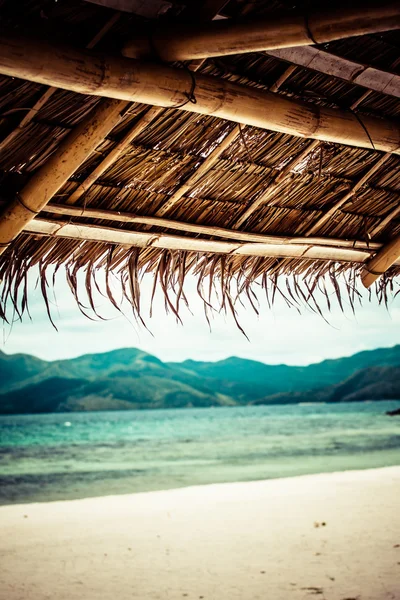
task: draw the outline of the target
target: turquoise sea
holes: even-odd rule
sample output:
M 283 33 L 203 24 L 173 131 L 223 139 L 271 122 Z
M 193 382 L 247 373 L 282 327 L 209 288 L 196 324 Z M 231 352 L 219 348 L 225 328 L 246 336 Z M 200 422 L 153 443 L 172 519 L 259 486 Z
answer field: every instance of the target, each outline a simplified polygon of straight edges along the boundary
M 400 417 L 388 417 L 384 412 L 399 407 L 400 401 L 386 401 L 345 404 L 241 407 L 235 408 L 183 409 L 148 411 L 74 413 L 0 417 L 0 504 L 57 500 L 165 489 L 209 483 L 277 478 L 303 474 L 380 467 L 400 464 Z

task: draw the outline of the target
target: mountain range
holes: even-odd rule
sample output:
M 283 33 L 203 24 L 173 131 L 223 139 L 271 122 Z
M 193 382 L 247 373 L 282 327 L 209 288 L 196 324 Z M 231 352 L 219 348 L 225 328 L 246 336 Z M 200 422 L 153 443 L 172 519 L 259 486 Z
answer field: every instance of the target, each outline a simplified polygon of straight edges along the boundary
M 90 354 L 67 360 L 45 361 L 30 355 L 20 354 L 10 355 L 0 352 L 0 414 L 19 414 L 68 411 L 220 406 L 230 406 L 252 404 L 282 404 L 306 402 L 337 402 L 373 399 L 400 399 L 400 345 L 361 352 L 349 357 L 329 360 L 306 366 L 270 365 L 255 361 L 234 357 L 216 362 L 206 362 L 187 360 L 179 363 L 165 362 L 139 349 L 129 348 L 98 354 Z

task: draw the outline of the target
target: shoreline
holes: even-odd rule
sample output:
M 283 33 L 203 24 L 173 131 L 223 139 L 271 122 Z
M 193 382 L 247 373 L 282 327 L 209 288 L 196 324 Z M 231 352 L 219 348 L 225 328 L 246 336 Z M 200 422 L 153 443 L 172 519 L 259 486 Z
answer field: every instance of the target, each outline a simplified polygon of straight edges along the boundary
M 50 415 L 69 417 L 79 414 L 118 413 L 152 412 L 163 411 L 175 411 L 219 409 L 226 410 L 238 408 L 252 407 L 257 409 L 268 408 L 276 408 L 292 406 L 303 407 L 323 406 L 330 405 L 334 406 L 343 405 L 350 405 L 391 402 L 400 402 L 400 398 L 390 397 L 377 397 L 379 398 L 349 400 L 343 401 L 339 400 L 325 401 L 293 401 L 258 403 L 249 403 L 229 405 L 223 405 L 219 404 L 203 406 L 165 406 L 145 407 L 106 409 L 100 408 L 96 409 L 70 410 L 60 411 L 56 410 L 45 412 L 20 412 L 0 413 L 0 421 L 2 418 L 25 417 L 40 417 Z M 311 389 L 306 391 L 312 392 L 314 390 Z
M 0 600 L 14 600 L 25 598 L 40 600 L 55 596 L 58 600 L 109 600 L 115 597 L 151 600 L 158 598 L 220 600 L 264 600 L 269 597 L 279 600 L 305 600 L 317 596 L 324 600 L 393 600 L 400 593 L 400 516 L 398 510 L 400 491 L 400 466 L 364 470 L 317 474 L 262 481 L 214 484 L 151 492 L 45 503 L 0 506 L 0 552 L 2 559 L 0 578 Z
M 354 474 L 357 478 L 363 474 L 386 472 L 400 470 L 400 459 L 399 464 L 380 467 L 351 469 L 332 471 L 324 471 L 316 473 L 307 473 L 295 475 L 285 475 L 263 479 L 245 480 L 216 482 L 184 485 L 177 487 L 165 488 L 113 494 L 107 494 L 52 500 L 40 500 L 32 502 L 20 502 L 0 503 L 0 513 L 3 508 L 12 507 L 27 507 L 36 505 L 41 506 L 49 504 L 62 503 L 70 503 L 104 499 L 110 499 L 112 500 L 120 498 L 145 496 L 174 493 L 186 490 L 202 490 L 205 488 L 217 488 L 227 486 L 253 486 L 267 484 L 274 482 L 281 482 L 301 480 L 305 480 L 311 478 L 316 480 L 320 478 L 339 476 L 344 476 Z
M 222 467 L 217 462 L 204 469 L 202 464 L 200 469 L 195 463 L 188 465 L 183 469 L 179 462 L 165 467 L 165 475 L 153 476 L 150 469 L 130 474 L 114 470 L 95 472 L 78 471 L 66 472 L 33 473 L 3 472 L 0 476 L 0 506 L 28 505 L 38 503 L 70 501 L 113 496 L 123 496 L 170 491 L 195 487 L 249 483 L 290 479 L 298 477 L 316 476 L 328 474 L 376 470 L 400 466 L 399 454 L 397 450 L 393 449 L 389 451 L 364 452 L 352 457 L 326 457 L 325 470 L 321 470 L 321 457 L 305 457 L 304 465 L 295 464 L 292 457 L 287 463 L 273 459 L 257 464 L 239 465 L 226 465 Z M 296 459 L 296 463 L 301 463 L 301 459 Z M 265 477 L 265 472 L 272 474 Z

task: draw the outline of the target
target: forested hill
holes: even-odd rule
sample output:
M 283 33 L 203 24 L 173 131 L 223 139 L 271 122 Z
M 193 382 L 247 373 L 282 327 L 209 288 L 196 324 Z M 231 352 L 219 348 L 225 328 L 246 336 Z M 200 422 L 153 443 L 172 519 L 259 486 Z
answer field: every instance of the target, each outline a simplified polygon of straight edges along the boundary
M 88 410 L 220 406 L 229 406 L 251 404 L 280 404 L 300 402 L 330 402 L 372 399 L 400 398 L 400 345 L 392 347 L 362 352 L 349 357 L 325 361 L 307 366 L 268 365 L 260 362 L 234 357 L 216 362 L 201 362 L 189 360 L 179 363 L 166 363 L 147 353 L 135 348 L 122 349 L 100 354 L 91 354 L 72 359 L 49 362 L 24 354 L 9 355 L 0 352 L 0 414 Z

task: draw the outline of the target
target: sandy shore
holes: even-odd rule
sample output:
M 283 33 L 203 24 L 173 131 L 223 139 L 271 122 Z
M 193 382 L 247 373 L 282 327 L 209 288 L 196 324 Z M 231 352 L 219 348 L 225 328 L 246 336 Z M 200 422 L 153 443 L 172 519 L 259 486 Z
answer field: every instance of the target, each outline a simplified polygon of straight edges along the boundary
M 271 481 L 216 485 L 167 491 L 62 502 L 0 507 L 0 600 L 104 600 L 146 599 L 263 600 L 304 600 L 315 596 L 325 600 L 375 600 L 400 598 L 400 466 L 383 469 L 307 476 Z

